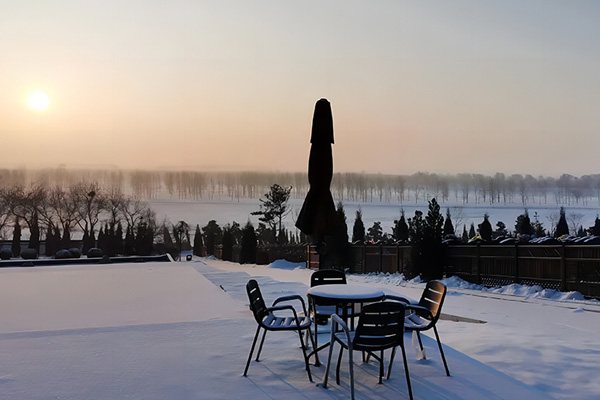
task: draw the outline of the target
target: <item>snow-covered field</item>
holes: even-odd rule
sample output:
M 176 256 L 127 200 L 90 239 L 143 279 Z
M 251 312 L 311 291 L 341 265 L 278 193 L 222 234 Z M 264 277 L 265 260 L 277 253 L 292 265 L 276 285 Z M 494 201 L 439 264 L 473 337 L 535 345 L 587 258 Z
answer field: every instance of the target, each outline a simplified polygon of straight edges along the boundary
M 342 382 L 338 387 L 333 380 L 327 390 L 307 381 L 296 334 L 274 333 L 267 336 L 261 362 L 251 364 L 248 377 L 241 376 L 256 325 L 248 309 L 245 284 L 252 277 L 258 280 L 267 301 L 291 293 L 306 294 L 311 271 L 299 265 L 280 261 L 268 266 L 239 265 L 216 260 L 195 258 L 192 262 L 116 265 L 9 268 L 0 269 L 0 395 L 0 399 L 307 399 L 341 399 L 349 397 L 347 365 L 342 367 Z M 418 360 L 409 333 L 405 338 L 415 399 L 596 399 L 600 397 L 598 358 L 600 354 L 600 306 L 597 302 L 581 300 L 576 294 L 541 293 L 526 287 L 511 287 L 495 291 L 485 291 L 458 281 L 448 281 L 449 290 L 439 327 L 452 377 L 446 377 L 434 340 L 425 337 L 427 360 Z M 397 357 L 391 380 L 377 385 L 377 367 L 374 362 L 356 365 L 357 399 L 407 398 L 401 357 Z M 424 285 L 416 281 L 406 282 L 397 275 L 354 275 L 349 281 L 383 287 L 385 291 L 418 298 Z M 323 377 L 324 367 L 312 366 L 315 383 Z

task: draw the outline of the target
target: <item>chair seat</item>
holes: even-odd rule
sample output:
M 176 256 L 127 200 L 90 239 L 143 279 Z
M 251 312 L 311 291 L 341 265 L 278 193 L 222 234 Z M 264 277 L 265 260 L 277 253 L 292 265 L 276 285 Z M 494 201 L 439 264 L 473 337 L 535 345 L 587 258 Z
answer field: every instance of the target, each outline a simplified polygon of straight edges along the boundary
M 432 321 L 421 317 L 418 315 L 413 313 L 405 318 L 404 326 L 406 330 L 426 330 L 430 328 Z
M 348 348 L 348 339 L 344 331 L 339 332 L 335 333 L 335 338 L 343 347 Z M 350 331 L 349 334 L 350 338 L 350 342 L 353 342 L 354 340 L 355 335 L 355 331 Z
M 271 313 L 263 320 L 263 324 L 271 330 L 289 330 L 304 329 L 309 328 L 311 324 L 310 318 L 307 316 L 299 316 L 298 319 L 300 324 L 299 328 L 296 323 L 296 319 L 292 316 L 286 317 L 278 317 Z

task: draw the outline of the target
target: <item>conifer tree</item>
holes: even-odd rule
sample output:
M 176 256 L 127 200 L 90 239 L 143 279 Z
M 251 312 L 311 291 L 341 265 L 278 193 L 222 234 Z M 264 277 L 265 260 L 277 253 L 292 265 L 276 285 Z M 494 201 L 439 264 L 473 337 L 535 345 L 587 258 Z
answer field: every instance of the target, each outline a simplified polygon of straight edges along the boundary
M 202 249 L 203 245 L 202 234 L 199 225 L 197 225 L 195 232 L 194 238 L 193 253 L 194 255 L 198 256 L 202 256 Z
M 475 223 L 471 222 L 469 232 L 469 239 L 470 239 L 476 236 L 476 232 L 475 229 L 474 224 Z
M 532 224 L 533 234 L 537 237 L 545 237 L 546 233 L 542 222 L 539 221 L 539 217 L 536 211 L 534 214 L 534 220 Z
M 133 231 L 132 227 L 128 224 L 126 229 L 126 233 L 124 243 L 124 255 L 129 256 L 134 254 L 134 249 L 135 245 Z
M 63 236 L 61 240 L 61 248 L 64 249 L 70 249 L 72 246 L 69 227 L 65 225 L 63 232 Z
M 106 248 L 105 243 L 105 236 L 104 231 L 102 226 L 100 226 L 100 229 L 98 235 L 97 244 L 98 248 L 99 248 L 104 252 Z
M 590 227 L 589 229 L 590 235 L 595 236 L 600 236 L 600 218 L 597 216 L 596 215 L 594 226 Z
M 225 261 L 232 261 L 234 239 L 229 226 L 226 226 L 223 231 L 222 244 L 222 253 L 221 258 Z
M 206 226 L 202 228 L 202 230 L 205 236 L 205 240 L 207 252 L 207 255 L 215 255 L 215 245 L 220 244 L 222 236 L 222 230 L 215 220 L 210 220 Z
M 558 223 L 557 224 L 554 237 L 555 236 L 557 238 L 569 234 L 569 229 L 568 224 L 566 220 L 565 209 L 561 206 L 559 214 L 560 214 Z
M 28 248 L 35 249 L 37 253 L 39 253 L 40 247 L 40 229 L 37 210 L 32 213 L 31 223 L 29 226 L 30 232 L 30 236 Z
M 449 235 L 453 235 L 455 234 L 455 230 L 453 224 L 451 220 L 451 215 L 450 210 L 451 209 L 447 208 L 446 218 L 444 223 L 443 234 L 444 236 Z
M 354 223 L 353 228 L 352 241 L 353 243 L 358 242 L 364 242 L 365 240 L 365 227 L 362 218 L 362 210 L 359 208 L 356 212 L 355 220 Z
M 325 265 L 330 268 L 338 269 L 342 270 L 350 265 L 350 256 L 347 220 L 343 204 L 340 200 L 337 205 L 336 212 L 336 219 L 337 223 L 333 232 L 330 236 L 326 237 L 327 251 L 325 257 Z
M 526 235 L 532 235 L 534 231 L 531 222 L 527 209 L 525 209 L 524 213 L 518 216 L 516 221 L 515 230 L 517 234 Z
M 123 254 L 123 231 L 121 222 L 119 221 L 116 228 L 114 238 L 114 252 L 117 254 Z
M 260 210 L 250 213 L 253 215 L 260 215 L 259 220 L 267 224 L 274 235 L 282 231 L 282 220 L 290 211 L 288 204 L 292 187 L 283 187 L 277 184 L 271 186 L 269 193 L 264 194 L 264 198 L 259 199 L 261 203 Z M 274 237 L 274 244 L 278 239 Z
M 489 215 L 486 213 L 484 213 L 484 218 L 483 222 L 479 225 L 479 233 L 483 241 L 491 241 L 492 239 L 492 227 L 490 222 L 489 221 Z
M 89 242 L 89 238 L 88 234 L 87 229 L 84 229 L 84 231 L 82 241 L 82 254 L 87 255 L 89 249 L 88 244 Z
M 252 263 L 253 265 L 256 261 L 257 237 L 253 226 L 249 220 L 246 225 L 242 231 L 241 247 L 240 258 L 240 264 Z
M 381 226 L 381 222 L 377 221 L 373 223 L 373 224 L 367 231 L 367 235 L 366 237 L 368 241 L 370 241 L 374 243 L 380 242 L 383 238 L 383 231 Z
M 21 253 L 21 230 L 20 221 L 18 217 L 15 220 L 15 222 L 13 231 L 12 248 L 12 253 L 13 257 L 20 257 Z
M 405 218 L 405 214 L 403 208 L 401 211 L 401 216 L 399 220 L 394 220 L 394 224 L 392 232 L 392 236 L 394 240 L 399 241 L 408 241 L 409 237 L 409 228 Z
M 55 250 L 53 234 L 53 227 L 49 226 L 46 234 L 45 245 L 45 255 L 48 256 L 52 256 L 55 254 Z
M 461 239 L 463 243 L 467 243 L 469 239 L 469 235 L 466 228 L 466 225 L 463 225 L 463 230 L 462 237 Z
M 55 226 L 54 229 L 53 241 L 54 249 L 54 253 L 53 255 L 59 250 L 61 249 L 61 244 L 62 242 L 60 230 L 58 226 Z

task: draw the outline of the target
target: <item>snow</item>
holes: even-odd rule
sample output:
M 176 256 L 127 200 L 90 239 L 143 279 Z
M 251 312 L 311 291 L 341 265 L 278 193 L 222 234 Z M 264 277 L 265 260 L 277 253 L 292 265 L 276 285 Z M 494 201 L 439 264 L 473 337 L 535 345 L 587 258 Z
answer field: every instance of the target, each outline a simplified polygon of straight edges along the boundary
M 328 390 L 307 381 L 296 334 L 269 333 L 259 362 L 252 361 L 247 378 L 241 376 L 256 327 L 248 306 L 245 285 L 250 278 L 257 279 L 267 303 L 286 294 L 306 294 L 312 273 L 301 264 L 279 261 L 268 266 L 243 265 L 195 256 L 192 262 L 37 267 L 0 269 L 0 399 L 275 399 L 349 399 L 347 357 L 343 358 L 341 385 L 330 379 Z M 436 344 L 428 332 L 424 337 L 427 359 L 418 361 L 410 333 L 404 338 L 415 399 L 599 399 L 598 360 L 600 353 L 600 302 L 586 300 L 576 293 L 563 293 L 513 285 L 504 288 L 484 289 L 452 277 L 446 280 L 449 290 L 438 327 L 452 377 L 446 377 Z M 408 397 L 401 356 L 395 359 L 391 380 L 378 385 L 376 362 L 363 363 L 356 357 L 357 399 L 391 399 Z M 418 299 L 425 284 L 416 280 L 408 282 L 396 274 L 349 275 L 350 282 Z M 316 383 L 321 381 L 325 367 L 310 366 Z M 325 335 L 318 342 L 325 342 L 328 334 L 326 328 L 318 330 Z
M 354 299 L 356 300 L 382 297 L 384 296 L 384 292 L 375 288 L 367 287 L 357 284 L 350 284 L 344 285 L 334 284 L 328 285 L 327 284 L 313 287 L 307 290 L 307 294 L 309 294 L 325 298 L 342 299 Z

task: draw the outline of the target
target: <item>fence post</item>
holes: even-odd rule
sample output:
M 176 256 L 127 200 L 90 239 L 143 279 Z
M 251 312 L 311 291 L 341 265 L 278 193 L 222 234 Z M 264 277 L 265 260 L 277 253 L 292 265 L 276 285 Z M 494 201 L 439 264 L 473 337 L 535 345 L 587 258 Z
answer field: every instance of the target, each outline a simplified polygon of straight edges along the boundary
M 382 273 L 383 267 L 383 245 L 380 244 L 379 247 L 379 273 Z
M 398 244 L 396 246 L 396 258 L 397 262 L 396 263 L 396 267 L 397 273 L 401 273 L 400 268 L 400 248 Z
M 477 254 L 476 264 L 476 268 L 477 284 L 481 285 L 481 275 L 480 271 L 481 263 L 481 251 L 480 244 L 479 241 L 476 245 L 477 247 L 477 251 L 476 256 Z
M 365 274 L 366 272 L 366 243 L 363 242 L 362 257 L 362 273 Z
M 561 269 L 560 273 L 561 279 L 561 291 L 563 292 L 567 291 L 566 278 L 566 263 L 565 248 L 565 244 L 563 243 L 560 248 L 561 252 Z
M 520 283 L 519 259 L 518 244 L 519 243 L 515 243 L 515 249 L 514 247 L 515 253 L 515 283 Z

